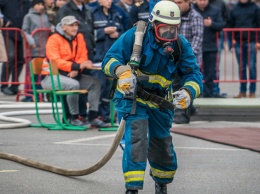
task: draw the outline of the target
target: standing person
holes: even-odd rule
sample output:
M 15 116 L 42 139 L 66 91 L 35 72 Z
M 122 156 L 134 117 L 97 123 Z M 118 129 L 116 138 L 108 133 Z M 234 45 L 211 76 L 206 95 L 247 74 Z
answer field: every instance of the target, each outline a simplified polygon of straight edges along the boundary
M 50 25 L 51 25 L 52 32 L 54 32 L 55 24 L 56 11 L 55 9 L 54 0 L 44 0 L 45 12 L 48 17 Z
M 215 73 L 217 59 L 217 55 L 218 49 L 216 42 L 217 35 L 222 29 L 224 25 L 221 14 L 220 9 L 216 8 L 209 4 L 209 0 L 196 0 L 196 4 L 194 4 L 194 8 L 197 12 L 201 14 L 203 18 L 204 27 L 203 36 L 203 43 L 202 47 L 203 55 L 202 53 L 203 59 L 203 68 L 204 84 L 204 88 L 203 97 L 209 98 L 213 98 L 213 93 Z
M 236 56 L 239 66 L 239 76 L 240 80 L 244 80 L 240 84 L 240 91 L 238 95 L 233 98 L 243 98 L 247 97 L 247 65 L 249 69 L 249 77 L 250 81 L 249 92 L 248 98 L 255 98 L 256 86 L 256 79 L 257 75 L 256 66 L 256 47 L 260 42 L 260 33 L 254 32 L 249 32 L 251 33 L 245 32 L 241 33 L 239 32 L 235 32 L 233 37 L 232 43 L 235 47 L 235 52 Z M 260 28 L 260 8 L 257 6 L 250 0 L 239 0 L 236 6 L 231 11 L 230 16 L 228 22 L 228 26 L 231 28 Z
M 58 11 L 60 7 L 61 7 L 69 1 L 67 0 L 44 0 L 45 4 L 45 10 L 49 20 L 49 22 L 51 26 L 51 31 L 53 32 L 55 31 L 56 17 Z
M 129 15 L 128 28 L 134 27 L 133 26 L 137 21 L 142 20 L 146 22 L 148 22 L 149 14 L 149 0 L 139 0 L 135 2 L 135 3 L 132 7 L 129 13 Z
M 29 52 L 27 56 L 26 63 L 26 77 L 30 77 L 30 75 L 29 64 L 32 59 L 36 57 L 45 57 L 46 50 L 44 45 L 46 44 L 48 36 L 49 36 L 49 32 L 45 31 L 40 31 L 36 32 L 34 36 L 32 36 L 32 32 L 37 29 L 42 28 L 50 28 L 50 26 L 49 21 L 47 16 L 44 12 L 44 1 L 42 0 L 33 0 L 32 3 L 32 7 L 29 11 L 29 12 L 24 18 L 23 22 L 22 29 L 25 33 L 26 37 L 29 47 Z M 26 102 L 31 102 L 32 100 L 32 96 L 26 96 L 26 97 L 21 100 L 21 101 Z M 39 81 L 37 76 L 36 75 L 35 80 Z M 25 88 L 29 89 L 27 84 L 26 83 Z
M 50 89 L 52 84 L 51 79 L 49 75 L 49 70 L 48 61 L 54 60 L 58 67 L 60 75 L 60 81 L 62 90 L 73 90 L 84 89 L 88 90 L 88 99 L 90 107 L 89 115 L 88 119 L 89 123 L 84 123 L 78 118 L 79 114 L 79 109 L 78 104 L 79 94 L 71 95 L 67 95 L 67 101 L 69 108 L 71 116 L 71 124 L 79 126 L 89 124 L 93 127 L 106 127 L 110 126 L 97 118 L 99 100 L 96 96 L 100 96 L 100 85 L 99 81 L 95 78 L 91 76 L 85 75 L 81 73 L 83 69 L 93 67 L 93 63 L 88 59 L 88 55 L 83 35 L 80 33 L 78 33 L 78 29 L 79 21 L 73 16 L 65 16 L 61 21 L 56 27 L 56 33 L 50 36 L 47 42 L 46 47 L 46 58 L 43 65 L 42 69 L 44 74 L 46 74 L 45 78 L 42 80 L 41 84 L 44 89 Z M 57 83 L 54 84 L 57 86 Z
M 106 53 L 119 36 L 124 32 L 122 22 L 119 11 L 110 5 L 112 5 L 112 0 L 98 0 L 98 4 L 92 8 L 92 17 L 94 25 L 95 35 L 95 45 L 96 43 L 95 51 L 95 55 L 93 61 L 95 63 L 101 63 Z M 110 124 L 110 101 L 109 96 L 110 88 L 110 83 L 103 71 L 96 70 L 92 70 L 91 75 L 99 79 L 101 83 L 101 92 L 99 110 L 99 118 L 105 122 Z
M 179 27 L 179 33 L 185 37 L 190 43 L 196 57 L 197 63 L 200 67 L 201 66 L 202 58 L 202 51 L 203 31 L 204 25 L 202 16 L 196 11 L 194 9 L 191 4 L 190 0 L 174 0 L 174 1 L 178 6 L 180 8 L 181 14 L 181 23 Z M 175 111 L 174 118 L 174 122 L 177 124 L 182 124 L 189 123 L 190 121 L 190 116 L 195 115 L 196 113 L 196 109 L 192 104 L 187 108 L 189 109 L 176 109 Z M 174 82 L 173 86 L 173 90 L 178 90 L 182 87 L 180 81 L 182 80 L 178 79 L 176 80 L 180 80 L 178 82 Z
M 12 77 L 12 82 L 17 82 L 20 74 L 23 68 L 24 60 L 24 56 L 23 39 L 20 33 L 15 31 L 6 31 L 2 31 L 5 42 L 7 52 L 8 60 L 7 62 L 3 63 L 2 68 L 1 78 L 1 82 L 8 82 L 10 74 Z M 3 27 L 12 28 L 17 28 L 21 29 L 24 17 L 28 12 L 31 6 L 31 2 L 28 0 L 9 0 L 7 1 L 0 1 L 0 9 L 4 17 Z M 9 88 L 7 84 L 1 84 L 1 92 L 7 95 L 17 95 L 18 91 L 19 84 L 11 84 Z
M 210 0 L 210 5 L 216 6 L 215 7 L 220 9 L 222 17 L 224 24 L 223 28 L 224 26 L 225 28 L 227 24 L 228 14 L 229 14 L 229 10 L 224 1 L 225 0 Z M 218 43 L 217 41 L 218 46 L 218 50 L 216 67 L 215 74 L 215 80 L 219 80 L 219 67 L 220 63 L 221 55 L 224 45 L 224 32 L 222 31 L 219 32 Z M 220 92 L 219 83 L 217 82 L 218 83 L 214 83 L 213 93 L 213 97 L 216 98 L 225 98 L 226 96 L 225 92 L 224 94 L 221 94 Z
M 149 18 L 149 23 L 143 39 L 135 38 L 136 26 L 130 29 L 120 37 L 112 46 L 107 53 L 102 64 L 103 71 L 108 75 L 118 79 L 118 84 L 115 92 L 114 101 L 119 120 L 124 117 L 126 121 L 125 130 L 125 147 L 122 160 L 123 170 L 125 180 L 126 194 L 137 194 L 139 190 L 143 189 L 146 165 L 148 160 L 151 167 L 150 174 L 155 182 L 155 194 L 167 194 L 167 185 L 173 181 L 174 175 L 177 169 L 177 160 L 170 132 L 174 112 L 172 104 L 168 101 L 166 96 L 177 72 L 184 76 L 182 76 L 183 87 L 178 91 L 174 93 L 174 104 L 179 108 L 187 108 L 192 100 L 198 96 L 202 90 L 202 76 L 196 62 L 196 58 L 189 42 L 183 36 L 178 34 L 178 27 L 180 23 L 180 11 L 177 5 L 170 1 L 159 1 L 154 7 Z M 142 56 L 139 66 L 136 70 L 132 70 L 130 65 L 126 65 L 130 60 L 135 39 L 138 42 L 136 45 L 140 45 L 140 40 L 142 44 L 140 56 Z M 179 65 L 173 60 L 172 52 L 166 51 L 173 49 L 179 35 L 182 51 Z M 135 87 L 137 87 L 137 93 L 136 100 L 131 100 L 125 97 L 135 91 Z M 146 98 L 148 94 L 153 96 L 153 98 Z M 156 100 L 165 98 L 165 100 L 159 102 Z M 141 78 L 147 78 L 146 81 L 141 81 Z M 162 105 L 167 102 L 167 106 Z
M 29 13 L 25 16 L 23 21 L 22 30 L 25 32 L 26 38 L 30 47 L 32 48 L 32 52 L 30 56 L 27 56 L 32 58 L 39 57 L 45 57 L 45 46 L 48 37 L 48 33 L 46 32 L 39 32 L 34 36 L 31 35 L 34 30 L 41 28 L 50 28 L 50 24 L 47 16 L 44 12 L 44 1 L 42 0 L 33 0 L 32 3 L 32 7 L 29 11 Z

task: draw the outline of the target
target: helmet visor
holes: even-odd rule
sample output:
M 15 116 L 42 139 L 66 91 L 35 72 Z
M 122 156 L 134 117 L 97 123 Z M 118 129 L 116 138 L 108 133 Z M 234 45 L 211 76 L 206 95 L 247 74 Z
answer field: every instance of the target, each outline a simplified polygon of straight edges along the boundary
M 178 31 L 178 26 L 176 25 L 164 24 L 160 24 L 156 26 L 155 31 L 156 38 L 161 41 L 168 42 L 172 42 L 176 40 L 177 39 Z

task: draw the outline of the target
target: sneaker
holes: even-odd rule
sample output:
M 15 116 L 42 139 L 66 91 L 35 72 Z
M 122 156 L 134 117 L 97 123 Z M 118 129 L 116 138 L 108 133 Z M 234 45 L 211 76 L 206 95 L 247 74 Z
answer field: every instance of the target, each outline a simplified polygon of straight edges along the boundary
M 86 127 L 89 123 L 87 118 L 80 116 L 78 116 L 78 119 L 84 124 L 82 125 L 86 125 Z
M 88 123 L 92 126 L 91 127 L 101 128 L 104 128 L 111 127 L 111 124 L 110 123 L 106 123 L 101 120 L 97 118 L 93 120 Z
M 70 119 L 70 124 L 77 126 L 83 126 L 84 124 L 78 119 L 72 119 L 71 121 Z

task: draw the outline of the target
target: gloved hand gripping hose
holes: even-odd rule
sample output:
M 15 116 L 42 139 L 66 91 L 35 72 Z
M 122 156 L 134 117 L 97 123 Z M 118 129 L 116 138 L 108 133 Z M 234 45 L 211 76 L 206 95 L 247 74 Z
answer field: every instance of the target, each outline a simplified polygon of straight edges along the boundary
M 66 176 L 82 176 L 90 174 L 98 170 L 106 164 L 111 158 L 115 152 L 122 138 L 124 133 L 124 129 L 126 121 L 122 118 L 117 132 L 114 140 L 112 144 L 106 154 L 95 164 L 85 169 L 75 169 L 77 170 L 69 169 L 65 169 L 55 166 L 53 166 L 46 164 L 38 162 L 19 156 L 11 154 L 5 153 L 1 153 L 0 151 L 0 159 L 4 159 L 9 160 L 29 166 L 34 168 L 39 169 L 50 172 Z

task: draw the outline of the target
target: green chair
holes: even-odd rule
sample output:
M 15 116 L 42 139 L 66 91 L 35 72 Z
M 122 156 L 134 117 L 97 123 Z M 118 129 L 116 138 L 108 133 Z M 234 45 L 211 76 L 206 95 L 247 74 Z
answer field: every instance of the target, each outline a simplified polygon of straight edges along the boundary
M 63 96 L 75 94 L 85 94 L 89 91 L 85 90 L 61 90 L 61 85 L 59 77 L 59 73 L 57 65 L 52 59 L 49 64 L 50 71 L 49 75 L 51 79 L 52 87 L 50 90 L 41 89 L 37 89 L 36 86 L 36 82 L 35 77 L 37 76 L 41 76 L 42 66 L 43 62 L 43 58 L 34 58 L 30 63 L 30 71 L 32 83 L 32 87 L 35 105 L 36 112 L 36 116 L 39 123 L 40 124 L 33 124 L 30 126 L 37 127 L 44 127 L 49 129 L 50 130 L 78 130 L 82 131 L 87 129 L 89 127 L 85 126 L 74 126 L 70 124 L 66 118 L 65 109 L 64 107 Z M 47 123 L 42 121 L 40 113 L 39 108 L 37 97 L 37 95 L 41 95 L 43 94 L 49 94 L 51 102 L 52 112 L 52 116 L 54 120 L 54 123 Z M 55 88 L 54 75 L 57 79 L 58 89 Z M 60 115 L 59 101 L 61 105 L 61 111 L 62 113 Z M 61 117 L 61 116 L 63 117 L 63 122 Z

